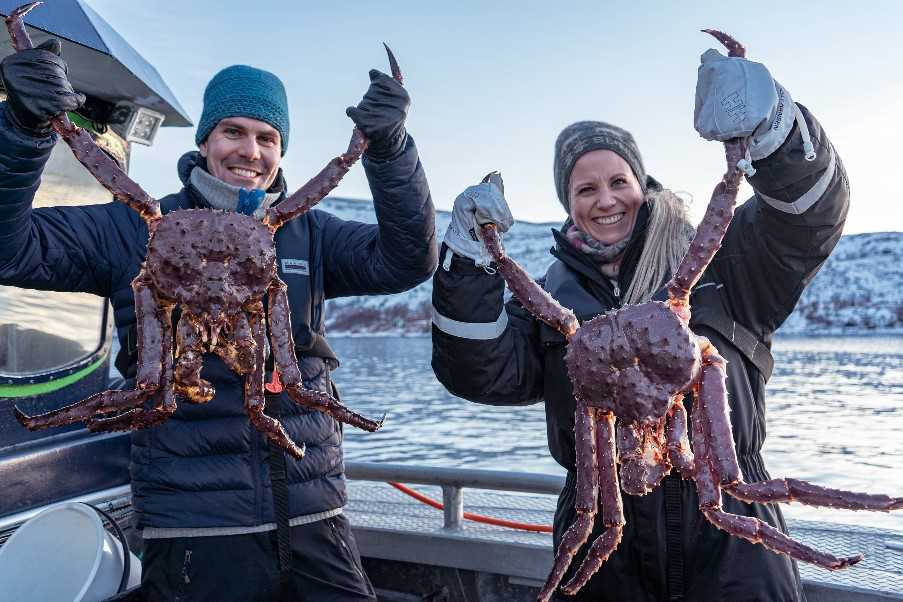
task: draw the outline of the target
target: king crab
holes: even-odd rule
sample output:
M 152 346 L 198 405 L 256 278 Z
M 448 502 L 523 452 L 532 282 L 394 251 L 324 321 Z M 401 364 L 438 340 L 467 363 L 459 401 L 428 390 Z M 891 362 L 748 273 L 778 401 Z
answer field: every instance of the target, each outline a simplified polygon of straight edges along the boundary
M 200 377 L 204 353 L 216 353 L 232 371 L 244 377 L 245 408 L 252 424 L 270 440 L 299 460 L 304 457 L 304 445 L 292 442 L 280 422 L 264 414 L 265 348 L 268 322 L 272 355 L 285 392 L 297 404 L 326 413 L 335 419 L 372 432 L 383 424 L 349 410 L 330 394 L 303 388 L 294 350 L 286 285 L 277 275 L 274 235 L 283 224 L 305 213 L 333 189 L 366 149 L 367 140 L 356 127 L 347 149 L 293 195 L 267 210 L 262 220 L 238 213 L 207 209 L 176 210 L 162 216 L 158 201 L 150 197 L 104 153 L 84 130 L 75 127 L 65 114 L 51 120 L 54 128 L 70 146 L 77 158 L 115 198 L 138 212 L 147 224 L 149 235 L 147 257 L 132 284 L 137 322 L 139 357 L 135 391 L 104 391 L 60 409 L 30 417 L 16 407 L 16 419 L 31 431 L 84 421 L 90 431 L 114 431 L 147 428 L 165 422 L 177 410 L 176 393 L 193 403 L 203 404 L 214 398 L 214 386 Z M 21 18 L 41 2 L 34 2 L 17 9 L 5 20 L 16 51 L 33 48 Z M 393 77 L 402 84 L 402 74 L 390 49 L 386 46 Z M 175 308 L 182 310 L 173 336 L 172 318 Z M 264 296 L 268 306 L 265 320 Z
M 617 548 L 625 525 L 617 466 L 620 462 L 620 486 L 630 495 L 645 495 L 673 468 L 696 484 L 700 510 L 711 523 L 730 534 L 806 562 L 830 569 L 840 569 L 858 563 L 863 556 L 837 557 L 802 544 L 760 520 L 725 512 L 721 505 L 721 491 L 748 503 L 791 502 L 858 510 L 888 511 L 903 508 L 903 499 L 826 488 L 793 478 L 744 483 L 733 443 L 725 383 L 725 361 L 709 340 L 690 331 L 690 292 L 718 250 L 733 215 L 741 174 L 736 164 L 745 156 L 747 140 L 733 139 L 725 142 L 728 170 L 716 188 L 687 253 L 667 287 L 669 300 L 630 305 L 580 324 L 571 310 L 562 307 L 504 252 L 494 223 L 481 227 L 482 239 L 512 292 L 529 312 L 567 337 L 568 343 L 565 360 L 577 404 L 575 419 L 577 490 L 575 505 L 577 519 L 562 538 L 551 572 L 537 600 L 546 601 L 553 595 L 576 553 L 590 536 L 599 504 L 605 530 L 595 541 L 573 578 L 561 588 L 565 594 L 575 595 Z M 716 30 L 704 30 L 724 44 L 732 57 L 745 57 L 745 48 L 730 36 Z M 687 413 L 682 401 L 686 392 L 693 395 L 692 445 L 688 442 Z

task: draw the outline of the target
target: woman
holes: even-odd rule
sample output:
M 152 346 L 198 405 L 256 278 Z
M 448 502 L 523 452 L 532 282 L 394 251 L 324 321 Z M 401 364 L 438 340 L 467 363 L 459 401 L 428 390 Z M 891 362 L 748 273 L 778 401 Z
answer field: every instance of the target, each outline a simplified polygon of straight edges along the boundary
M 774 332 L 792 311 L 800 295 L 840 238 L 850 195 L 844 169 L 816 119 L 804 108 L 797 105 L 762 65 L 710 51 L 703 55 L 696 95 L 695 127 L 706 139 L 750 138 L 750 154 L 742 165 L 756 194 L 738 208 L 721 248 L 692 297 L 694 331 L 709 338 L 727 360 L 727 383 L 735 443 L 745 481 L 769 479 L 760 451 L 765 437 L 765 383 L 771 371 L 770 344 Z M 504 281 L 489 265 L 489 257 L 470 233 L 489 221 L 504 231 L 513 223 L 500 189 L 486 182 L 468 189 L 457 199 L 434 281 L 433 367 L 439 380 L 454 394 L 479 403 L 513 405 L 545 401 L 550 453 L 568 472 L 555 517 L 554 542 L 556 549 L 565 530 L 574 522 L 575 473 L 574 400 L 564 362 L 565 338 L 533 317 L 514 299 L 503 305 Z M 647 175 L 636 142 L 626 130 L 601 122 L 578 122 L 566 128 L 556 142 L 554 172 L 557 194 L 569 217 L 555 237 L 554 259 L 541 283 L 546 290 L 582 322 L 617 307 L 657 297 L 684 254 L 693 231 L 680 200 Z M 620 546 L 577 596 L 560 600 L 734 600 L 783 601 L 804 599 L 794 561 L 715 529 L 699 512 L 695 486 L 672 475 L 645 497 L 623 496 L 626 525 Z M 786 531 L 780 510 L 774 505 L 746 504 L 725 495 L 725 511 L 755 517 Z M 589 546 L 584 546 L 561 583 L 567 583 Z M 602 531 L 601 521 L 597 521 L 590 542 Z

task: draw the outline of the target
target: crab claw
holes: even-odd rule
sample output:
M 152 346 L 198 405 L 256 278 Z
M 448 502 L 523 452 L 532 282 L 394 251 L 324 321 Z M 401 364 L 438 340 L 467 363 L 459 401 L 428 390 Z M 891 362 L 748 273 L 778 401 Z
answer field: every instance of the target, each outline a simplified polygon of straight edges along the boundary
M 398 83 L 403 85 L 403 76 L 397 61 L 393 53 L 386 43 L 384 41 L 383 44 L 387 53 L 391 72 L 393 77 Z
M 13 47 L 17 52 L 33 48 L 33 44 L 25 28 L 23 20 L 26 14 L 43 3 L 39 1 L 36 1 L 19 7 L 12 11 L 5 19 L 5 24 L 10 36 L 10 40 Z
M 746 50 L 743 45 L 731 36 L 718 30 L 712 29 L 703 29 L 700 31 L 710 34 L 722 43 L 728 49 L 728 56 L 733 57 L 745 58 L 746 54 Z
M 18 18 L 22 18 L 33 9 L 39 6 L 44 3 L 41 1 L 36 1 L 21 6 L 12 11 L 6 19 L 7 21 Z
M 32 422 L 32 417 L 24 413 L 18 406 L 14 406 L 14 412 L 16 420 L 23 426 L 27 428 L 31 429 Z

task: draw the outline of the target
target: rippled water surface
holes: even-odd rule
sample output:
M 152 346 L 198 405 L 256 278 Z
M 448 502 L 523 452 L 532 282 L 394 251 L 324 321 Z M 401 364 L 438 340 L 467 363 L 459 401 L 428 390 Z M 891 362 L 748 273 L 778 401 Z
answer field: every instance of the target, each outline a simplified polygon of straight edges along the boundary
M 903 496 L 903 337 L 778 338 L 774 346 L 776 367 L 768 387 L 768 433 L 764 453 L 772 476 L 792 476 L 835 487 Z M 374 461 L 563 474 L 563 470 L 553 461 L 547 450 L 543 404 L 504 408 L 477 405 L 448 394 L 435 378 L 430 367 L 431 344 L 428 338 L 348 338 L 330 340 L 343 363 L 335 375 L 347 404 L 368 415 L 390 414 L 382 431 L 372 434 L 346 428 L 346 457 L 351 460 Z M 903 532 L 903 513 L 885 514 L 815 509 L 792 503 L 784 506 L 788 516 L 892 528 Z

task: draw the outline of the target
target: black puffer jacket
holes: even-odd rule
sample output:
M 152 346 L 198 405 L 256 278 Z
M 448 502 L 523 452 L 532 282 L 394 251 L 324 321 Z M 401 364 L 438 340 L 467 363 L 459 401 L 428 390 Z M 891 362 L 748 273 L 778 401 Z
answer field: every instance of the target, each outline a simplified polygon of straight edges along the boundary
M 777 152 L 756 163 L 757 173 L 750 181 L 757 194 L 739 207 L 721 248 L 702 280 L 710 286 L 698 286 L 692 302 L 694 331 L 711 339 L 727 361 L 728 392 L 735 443 L 745 480 L 756 481 L 769 478 L 760 452 L 765 438 L 765 385 L 767 378 L 749 355 L 713 326 L 712 316 L 727 316 L 768 348 L 773 334 L 792 311 L 800 295 L 839 240 L 850 194 L 843 166 L 817 121 L 802 107 L 818 156 L 814 162 L 805 161 L 797 128 Z M 440 267 L 434 278 L 433 366 L 439 380 L 454 394 L 481 403 L 508 405 L 545 401 L 549 448 L 556 461 L 569 471 L 567 484 L 561 495 L 555 519 L 555 547 L 574 519 L 575 473 L 574 400 L 564 364 L 565 342 L 562 335 L 530 316 L 515 299 L 503 306 L 504 281 L 456 255 L 447 269 Z M 623 496 L 626 525 L 622 543 L 601 569 L 574 600 L 612 601 L 719 600 L 794 601 L 803 599 L 795 562 L 719 531 L 700 515 L 695 486 L 669 475 L 661 486 L 645 497 Z M 557 256 L 541 283 L 562 305 L 572 308 L 582 322 L 622 304 L 611 283 L 560 234 L 553 255 Z M 785 530 L 780 510 L 774 505 L 746 504 L 724 495 L 724 508 L 729 512 L 752 516 Z M 627 290 L 645 234 L 645 211 L 641 211 L 622 265 L 619 289 Z M 440 259 L 444 266 L 447 248 L 443 246 Z M 581 555 L 570 566 L 579 567 Z M 599 520 L 593 538 L 601 532 Z
M 412 138 L 401 156 L 382 164 L 363 159 L 379 222 L 375 225 L 343 220 L 327 212 L 314 210 L 286 224 L 275 234 L 279 276 L 287 284 L 293 334 L 305 387 L 330 391 L 330 366 L 323 358 L 304 351 L 324 334 L 324 300 L 332 297 L 400 292 L 428 279 L 436 264 L 434 212 L 428 185 Z M 250 527 L 273 521 L 266 439 L 251 426 L 244 411 L 242 382 L 216 355 L 206 354 L 202 376 L 216 386 L 216 397 L 206 405 L 180 404 L 179 410 L 162 425 L 132 434 L 131 466 L 133 499 L 140 527 L 177 528 Z M 90 293 L 111 298 L 123 353 L 117 363 L 128 378 L 135 375 L 137 354 L 128 354 L 135 316 L 131 283 L 144 259 L 148 234 L 145 224 L 134 211 L 117 201 L 101 205 L 31 209 L 31 203 L 54 140 L 36 140 L 20 134 L 6 120 L 4 106 L 0 103 L 0 284 L 37 289 Z M 291 517 L 340 508 L 345 504 L 341 427 L 328 415 L 298 407 L 283 394 L 283 423 L 293 440 L 306 443 L 307 453 L 302 462 L 287 458 Z M 180 164 L 184 189 L 160 200 L 163 212 L 198 206 L 204 200 L 186 183 L 193 163 L 189 155 Z

